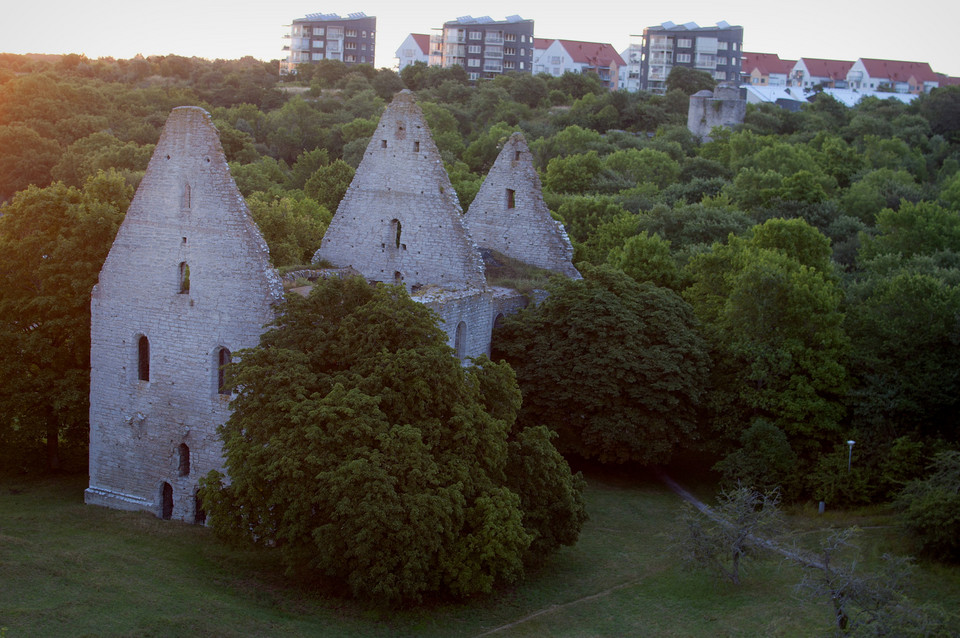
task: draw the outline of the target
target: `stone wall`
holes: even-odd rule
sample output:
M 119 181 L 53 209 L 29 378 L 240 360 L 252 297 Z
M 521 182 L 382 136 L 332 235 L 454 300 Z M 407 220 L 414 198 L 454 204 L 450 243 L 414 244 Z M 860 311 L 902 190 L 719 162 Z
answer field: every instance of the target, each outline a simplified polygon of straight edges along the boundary
M 463 222 L 461 208 L 421 111 L 410 92 L 405 90 L 398 94 L 384 112 L 353 179 L 314 257 L 315 262 L 325 259 L 336 266 L 354 268 L 369 280 L 405 284 L 408 288 L 421 285 L 438 285 L 450 289 L 477 288 L 486 285 L 482 260 Z
M 733 128 L 743 123 L 746 111 L 746 91 L 736 87 L 719 86 L 714 92 L 705 90 L 694 94 L 690 98 L 688 112 L 688 129 L 703 142 L 711 142 L 710 133 L 714 126 Z
M 471 236 L 479 247 L 493 250 L 528 264 L 579 279 L 580 275 L 572 263 L 573 247 L 561 223 L 553 219 L 543 199 L 540 180 L 533 165 L 531 153 L 522 134 L 518 132 L 513 134 L 505 144 L 494 165 L 481 186 L 465 217 Z
M 194 493 L 199 477 L 222 466 L 221 449 L 215 428 L 229 416 L 229 395 L 219 393 L 219 352 L 223 347 L 231 352 L 257 344 L 264 324 L 272 318 L 271 306 L 282 297 L 282 283 L 269 264 L 267 247 L 230 175 L 210 114 L 196 107 L 180 107 L 172 112 L 102 270 L 91 301 L 90 485 L 85 494 L 85 502 L 125 509 L 144 509 L 180 520 L 194 520 Z M 141 336 L 148 343 L 147 370 L 141 357 Z M 163 512 L 165 483 L 168 487 L 167 512 Z

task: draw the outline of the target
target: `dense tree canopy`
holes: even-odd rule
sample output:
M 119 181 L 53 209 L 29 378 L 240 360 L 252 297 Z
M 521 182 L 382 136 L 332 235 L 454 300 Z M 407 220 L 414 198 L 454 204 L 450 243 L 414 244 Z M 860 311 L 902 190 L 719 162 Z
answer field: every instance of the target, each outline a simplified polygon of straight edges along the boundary
M 402 287 L 372 286 L 362 279 L 320 281 L 306 299 L 292 294 L 281 307 L 273 328 L 262 335 L 260 347 L 240 352 L 228 375 L 238 392 L 229 421 L 221 428 L 229 485 L 214 473 L 206 479 L 206 503 L 216 531 L 225 536 L 278 547 L 292 570 L 346 584 L 354 595 L 395 603 L 410 601 L 435 592 L 465 596 L 522 578 L 524 565 L 538 562 L 561 545 L 575 542 L 585 517 L 582 498 L 583 482 L 556 452 L 545 429 L 516 424 L 521 397 L 510 367 L 483 359 L 464 368 L 449 348 L 432 312 L 409 298 Z
M 677 448 L 698 437 L 697 418 L 709 368 L 706 347 L 689 306 L 673 291 L 647 283 L 640 284 L 617 270 L 587 267 L 582 280 L 556 280 L 544 302 L 506 319 L 494 336 L 494 357 L 503 356 L 515 368 L 524 398 L 521 423 L 544 424 L 558 430 L 560 449 L 606 462 L 638 461 L 647 464 L 664 463 Z

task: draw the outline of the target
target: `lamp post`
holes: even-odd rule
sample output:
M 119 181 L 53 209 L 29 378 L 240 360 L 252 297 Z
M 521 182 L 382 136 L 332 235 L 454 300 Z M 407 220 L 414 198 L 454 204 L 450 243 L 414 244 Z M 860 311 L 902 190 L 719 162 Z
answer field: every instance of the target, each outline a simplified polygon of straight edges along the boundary
M 849 447 L 848 460 L 848 472 L 852 471 L 851 470 L 852 462 L 852 451 L 855 441 L 853 440 L 848 440 L 847 443 Z

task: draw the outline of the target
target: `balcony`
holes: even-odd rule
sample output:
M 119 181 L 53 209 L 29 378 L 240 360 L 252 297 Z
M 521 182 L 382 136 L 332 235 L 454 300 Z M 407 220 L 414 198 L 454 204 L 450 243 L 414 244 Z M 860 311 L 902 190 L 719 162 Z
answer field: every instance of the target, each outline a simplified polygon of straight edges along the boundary
M 488 32 L 485 35 L 484 43 L 489 44 L 503 44 L 504 40 L 502 34 L 498 33 Z
M 447 43 L 444 47 L 443 51 L 445 56 L 464 57 L 466 53 L 466 49 L 465 45 L 461 44 L 453 44 Z
M 502 48 L 498 47 L 487 47 L 484 51 L 483 56 L 484 58 L 497 59 L 503 59 L 503 52 Z
M 486 72 L 494 72 L 498 73 L 502 72 L 503 68 L 502 63 L 497 61 L 490 61 L 484 60 L 483 71 Z

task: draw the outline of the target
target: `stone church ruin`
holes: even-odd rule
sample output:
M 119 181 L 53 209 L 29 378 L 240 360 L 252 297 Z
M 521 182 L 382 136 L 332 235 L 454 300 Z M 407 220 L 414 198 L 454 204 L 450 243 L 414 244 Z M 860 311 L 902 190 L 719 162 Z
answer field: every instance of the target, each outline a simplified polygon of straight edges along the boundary
M 236 350 L 255 346 L 283 293 L 282 281 L 270 265 L 267 246 L 233 180 L 209 113 L 197 107 L 179 107 L 172 111 L 91 296 L 90 484 L 85 493 L 85 502 L 119 509 L 151 511 L 160 517 L 195 522 L 206 520 L 196 498 L 199 478 L 213 469 L 223 471 L 221 445 L 215 429 L 229 418 L 229 393 L 221 370 Z M 571 261 L 572 248 L 564 230 L 547 211 L 525 141 L 519 133 L 510 138 L 468 213 L 464 215 L 421 111 L 409 91 L 402 91 L 385 111 L 314 259 L 374 281 L 404 284 L 415 300 L 432 308 L 443 320 L 449 344 L 461 359 L 489 353 L 491 332 L 499 318 L 526 305 L 526 298 L 514 290 L 487 285 L 481 248 L 491 249 L 524 262 L 572 277 L 580 277 Z

